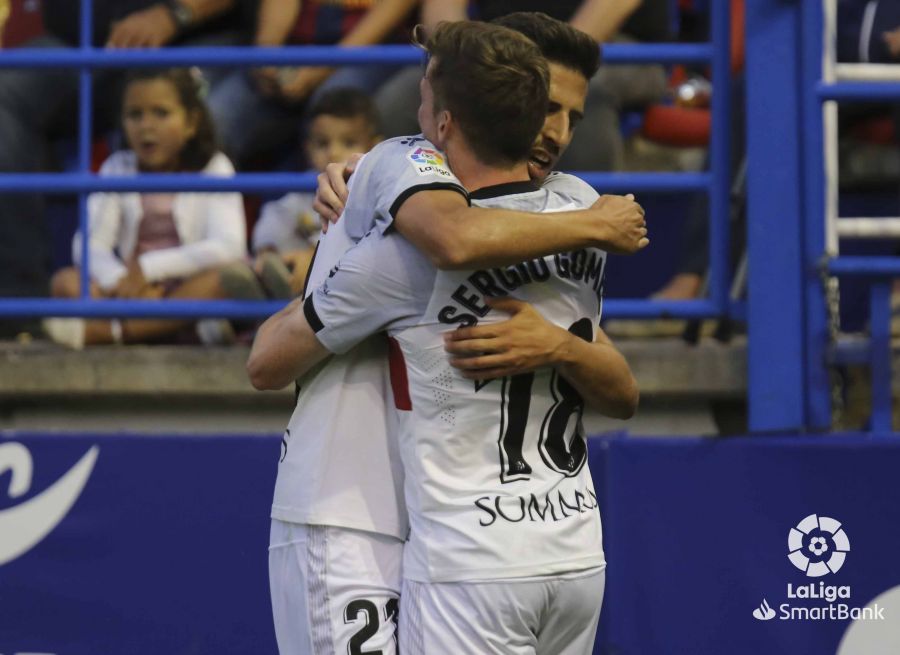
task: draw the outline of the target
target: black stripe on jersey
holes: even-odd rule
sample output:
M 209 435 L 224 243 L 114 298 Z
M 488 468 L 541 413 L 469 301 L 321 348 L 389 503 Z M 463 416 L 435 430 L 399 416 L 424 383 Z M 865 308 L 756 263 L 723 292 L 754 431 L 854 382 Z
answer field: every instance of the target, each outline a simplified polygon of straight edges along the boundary
M 471 200 L 481 200 L 511 195 L 534 192 L 541 189 L 530 180 L 504 183 L 483 187 L 470 193 Z
M 308 323 L 315 333 L 317 333 L 322 330 L 324 326 L 315 309 L 313 304 L 312 295 L 310 295 L 304 302 L 303 307 L 304 315 Z
M 409 199 L 412 195 L 421 191 L 438 190 L 450 190 L 455 191 L 463 195 L 469 205 L 469 195 L 465 189 L 457 184 L 442 182 L 435 182 L 421 185 L 412 186 L 404 190 L 396 199 L 391 206 L 389 211 L 392 218 L 396 218 L 396 216 L 404 202 Z
M 310 263 L 308 267 L 304 284 L 303 289 L 300 295 L 301 298 L 306 297 L 307 292 L 310 279 L 309 273 L 311 272 L 315 263 L 316 257 L 320 243 L 320 241 L 317 241 Z M 299 381 L 295 381 L 294 396 L 294 402 L 296 403 L 301 392 L 301 386 Z M 307 314 L 307 320 L 309 323 L 309 318 Z M 305 307 L 304 312 L 306 316 Z
M 308 287 L 310 279 L 310 275 L 309 274 L 312 270 L 315 263 L 316 258 L 318 251 L 319 246 L 319 242 L 317 241 L 316 245 L 307 270 L 302 291 L 300 297 L 305 298 L 307 294 Z

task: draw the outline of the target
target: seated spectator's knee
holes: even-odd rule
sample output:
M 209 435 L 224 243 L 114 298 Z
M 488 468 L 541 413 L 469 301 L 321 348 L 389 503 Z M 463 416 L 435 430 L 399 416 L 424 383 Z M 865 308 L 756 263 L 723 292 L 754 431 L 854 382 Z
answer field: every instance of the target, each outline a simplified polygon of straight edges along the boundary
M 77 268 L 72 267 L 69 267 L 58 270 L 51 278 L 51 293 L 52 297 L 63 298 L 75 298 L 80 297 L 80 274 Z

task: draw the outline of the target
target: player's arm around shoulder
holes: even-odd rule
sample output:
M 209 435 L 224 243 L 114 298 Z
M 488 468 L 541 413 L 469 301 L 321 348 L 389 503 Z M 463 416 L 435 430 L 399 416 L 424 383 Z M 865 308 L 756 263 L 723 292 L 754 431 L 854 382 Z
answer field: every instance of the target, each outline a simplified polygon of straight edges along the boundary
M 304 374 L 331 354 L 343 355 L 367 338 L 384 330 L 397 318 L 411 314 L 409 280 L 415 277 L 399 250 L 406 242 L 393 235 L 387 236 L 374 231 L 346 251 L 331 269 L 326 279 L 308 293 L 304 301 L 295 300 L 264 323 L 257 333 L 247 365 L 248 375 L 257 389 L 279 389 Z M 327 247 L 329 238 L 338 238 L 341 232 L 332 232 L 319 244 Z
M 283 309 L 266 320 L 257 332 L 246 366 L 247 372 L 252 385 L 259 390 L 277 390 L 285 387 L 331 354 L 319 341 L 305 313 L 302 300 L 299 298 L 294 300 Z
M 446 270 L 466 267 L 470 258 L 467 246 L 467 234 L 464 217 L 469 207 L 468 199 L 461 194 L 450 189 L 420 191 L 407 198 L 399 208 L 394 218 L 394 224 L 400 233 L 426 255 L 435 267 Z
M 445 335 L 445 349 L 449 355 L 451 365 L 459 369 L 464 377 L 477 380 L 493 379 L 528 372 L 544 366 L 554 366 L 577 390 L 588 405 L 613 418 L 628 419 L 635 414 L 639 400 L 639 389 L 627 361 L 598 326 L 594 342 L 587 341 L 548 321 L 530 304 L 511 298 L 486 298 L 489 307 L 511 314 L 510 318 L 502 322 L 458 329 Z
M 600 247 L 616 253 L 634 253 L 649 244 L 643 209 L 629 196 L 598 196 L 593 189 L 577 178 L 557 173 L 545 184 L 546 188 L 572 200 L 573 205 L 589 209 L 548 214 L 469 206 L 469 198 L 461 183 L 443 163 L 443 155 L 428 142 L 416 136 L 384 141 L 366 155 L 365 164 L 330 164 L 319 177 L 314 208 L 322 217 L 323 225 L 340 220 L 348 199 L 348 175 L 365 173 L 379 215 L 388 216 L 393 227 L 427 256 L 435 267 L 446 270 L 502 266 L 585 247 Z M 432 157 L 423 164 L 425 155 Z
M 464 196 L 449 190 L 417 192 L 404 202 L 394 217 L 394 224 L 401 234 L 426 254 L 437 268 L 448 270 L 504 266 L 565 251 L 589 247 L 600 247 L 618 254 L 632 254 L 649 245 L 644 211 L 632 196 L 600 196 L 589 209 L 554 213 L 535 213 L 495 208 L 469 207 Z
M 590 230 L 592 243 L 575 247 L 595 246 L 615 254 L 634 254 L 649 245 L 648 231 L 643 207 L 637 203 L 633 194 L 619 195 L 605 194 L 601 195 L 584 181 L 576 176 L 567 173 L 553 172 L 543 181 L 542 188 L 555 193 L 580 207 L 589 208 L 578 212 L 569 212 L 568 216 L 570 220 L 583 222 Z
M 401 234 L 423 252 L 436 267 L 441 269 L 458 268 L 470 262 L 462 247 L 467 244 L 466 226 L 462 220 L 469 207 L 468 199 L 459 183 L 455 190 L 450 183 L 443 189 L 428 184 L 417 190 L 413 187 L 400 191 L 400 196 L 394 200 L 392 195 L 393 224 Z M 345 208 L 348 197 L 348 179 L 359 166 L 361 155 L 356 155 L 350 162 L 329 164 L 323 173 L 319 174 L 314 209 L 321 217 L 324 231 L 332 223 L 337 222 Z M 399 163 L 401 168 L 406 165 L 407 154 L 402 154 Z M 385 150 L 392 145 L 384 142 L 375 148 Z M 387 169 L 398 162 L 388 162 L 382 166 Z

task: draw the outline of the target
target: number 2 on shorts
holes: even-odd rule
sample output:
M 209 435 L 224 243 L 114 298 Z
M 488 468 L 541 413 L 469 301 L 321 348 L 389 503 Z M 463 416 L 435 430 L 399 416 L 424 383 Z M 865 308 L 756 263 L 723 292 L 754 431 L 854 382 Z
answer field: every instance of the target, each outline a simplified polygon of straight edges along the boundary
M 373 601 L 366 599 L 357 599 L 349 603 L 345 609 L 344 616 L 345 623 L 354 623 L 361 613 L 365 615 L 365 623 L 361 629 L 352 636 L 348 644 L 348 655 L 384 655 L 382 650 L 362 650 L 366 642 L 377 633 L 380 625 L 378 609 Z M 385 621 L 394 621 L 394 639 L 396 644 L 397 636 L 397 627 L 399 608 L 399 599 L 391 598 L 385 603 Z

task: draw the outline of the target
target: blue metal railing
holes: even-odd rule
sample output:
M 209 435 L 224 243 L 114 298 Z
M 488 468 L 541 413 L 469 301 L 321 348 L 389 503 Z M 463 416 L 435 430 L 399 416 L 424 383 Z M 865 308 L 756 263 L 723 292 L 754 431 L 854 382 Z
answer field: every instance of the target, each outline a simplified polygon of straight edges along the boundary
M 0 68 L 105 68 L 183 66 L 238 66 L 343 65 L 418 64 L 422 62 L 422 50 L 406 45 L 379 45 L 348 48 L 324 46 L 240 47 L 178 47 L 167 49 L 110 50 L 93 47 L 41 51 L 37 49 L 8 50 L 0 53 Z M 603 46 L 603 59 L 605 63 L 710 63 L 714 56 L 714 48 L 708 44 L 611 44 Z
M 93 84 L 90 65 L 80 64 L 78 140 L 78 156 L 79 170 L 83 173 L 90 171 L 92 111 L 92 92 Z M 81 253 L 80 293 L 82 300 L 90 299 L 89 251 L 90 247 L 88 213 L 88 197 L 86 189 L 81 188 L 78 195 L 79 215 L 79 229 L 82 236 L 80 247 Z M 72 54 L 82 54 L 88 52 L 93 41 L 93 0 L 82 0 L 80 19 L 80 46 L 81 52 Z
M 316 190 L 316 173 L 241 173 L 229 178 L 215 178 L 198 174 L 145 174 L 129 177 L 102 177 L 89 173 L 75 173 L 46 173 L 0 174 L 0 193 L 26 193 L 69 194 L 85 191 L 127 192 L 132 191 L 226 191 L 267 192 L 291 190 Z M 706 173 L 599 173 L 586 171 L 574 173 L 589 184 L 605 191 L 637 192 L 710 191 L 712 177 Z
M 847 81 L 843 82 L 828 83 L 820 82 L 816 87 L 815 92 L 822 101 L 832 100 L 843 101 L 861 101 L 894 100 L 900 97 L 900 83 L 894 82 L 870 82 Z
M 712 124 L 710 142 L 710 166 L 711 172 L 709 238 L 710 255 L 709 282 L 709 299 L 723 314 L 728 306 L 728 283 L 729 275 L 728 254 L 730 250 L 729 227 L 729 209 L 731 185 L 731 175 L 729 129 L 732 96 L 730 68 L 731 64 L 730 34 L 731 30 L 730 1 L 711 2 L 711 28 L 714 51 L 711 62 L 715 97 L 712 103 Z
M 825 228 L 825 170 L 823 155 L 825 147 L 823 114 L 821 100 L 809 90 L 821 80 L 824 24 L 821 11 L 812 2 L 804 2 L 800 12 L 802 27 L 797 51 L 802 63 L 800 84 L 806 92 L 801 94 L 798 119 L 802 129 L 801 139 L 805 170 L 799 172 L 803 190 L 801 215 L 804 224 L 799 236 L 803 241 L 800 256 L 805 262 L 819 262 L 826 248 Z M 802 401 L 805 427 L 809 429 L 828 429 L 832 423 L 831 391 L 832 381 L 830 373 L 825 366 L 809 366 L 810 362 L 825 362 L 828 337 L 826 291 L 823 286 L 820 271 L 817 267 L 805 266 L 801 273 L 801 307 L 805 308 L 800 317 L 804 351 L 804 363 L 802 367 L 804 390 Z M 809 165 L 816 161 L 820 162 L 819 166 Z
M 88 234 L 87 196 L 92 192 L 161 191 L 236 191 L 247 192 L 314 191 L 317 177 L 309 173 L 240 173 L 226 179 L 190 174 L 149 174 L 126 178 L 100 177 L 90 172 L 92 93 L 91 70 L 103 68 L 204 65 L 235 66 L 350 64 L 419 64 L 422 52 L 412 46 L 387 45 L 352 48 L 313 46 L 269 48 L 229 47 L 185 47 L 151 50 L 108 50 L 92 47 L 92 0 L 81 0 L 80 48 L 62 50 L 10 50 L 0 52 L 0 68 L 78 68 L 80 77 L 78 137 L 78 173 L 0 173 L 0 193 L 78 194 L 80 233 Z M 605 316 L 699 318 L 729 315 L 739 319 L 743 313 L 742 305 L 728 302 L 728 234 L 730 175 L 729 164 L 730 78 L 730 11 L 728 1 L 712 5 L 712 42 L 701 44 L 608 44 L 603 49 L 605 63 L 710 63 L 716 91 L 712 105 L 711 162 L 710 173 L 575 173 L 602 192 L 704 192 L 710 195 L 710 289 L 708 299 L 679 302 L 610 299 L 604 303 Z M 174 300 L 154 301 L 126 300 L 95 300 L 89 298 L 89 238 L 81 239 L 81 300 L 33 298 L 0 299 L 0 316 L 171 317 L 201 317 L 256 318 L 268 316 L 284 304 L 279 302 Z
M 807 281 L 806 308 L 810 356 L 806 362 L 808 386 L 808 406 L 814 410 L 810 417 L 812 428 L 830 424 L 830 389 L 827 372 L 828 365 L 848 363 L 867 363 L 870 369 L 871 385 L 871 407 L 869 430 L 876 433 L 889 433 L 892 428 L 891 363 L 890 325 L 891 319 L 890 300 L 893 277 L 900 277 L 900 257 L 827 256 L 825 245 L 825 199 L 827 179 L 822 158 L 824 126 L 822 115 L 823 103 L 830 101 L 859 102 L 900 99 L 900 83 L 888 81 L 825 81 L 822 66 L 824 10 L 822 0 L 806 0 L 803 6 L 805 22 L 802 47 L 805 54 L 807 74 L 804 80 L 809 110 L 805 113 L 809 150 L 804 175 L 804 183 L 809 201 L 806 210 L 806 261 Z M 842 277 L 849 276 L 868 278 L 870 283 L 869 343 L 849 342 L 845 350 L 842 343 L 828 344 L 827 321 L 820 278 L 823 266 L 826 274 Z

